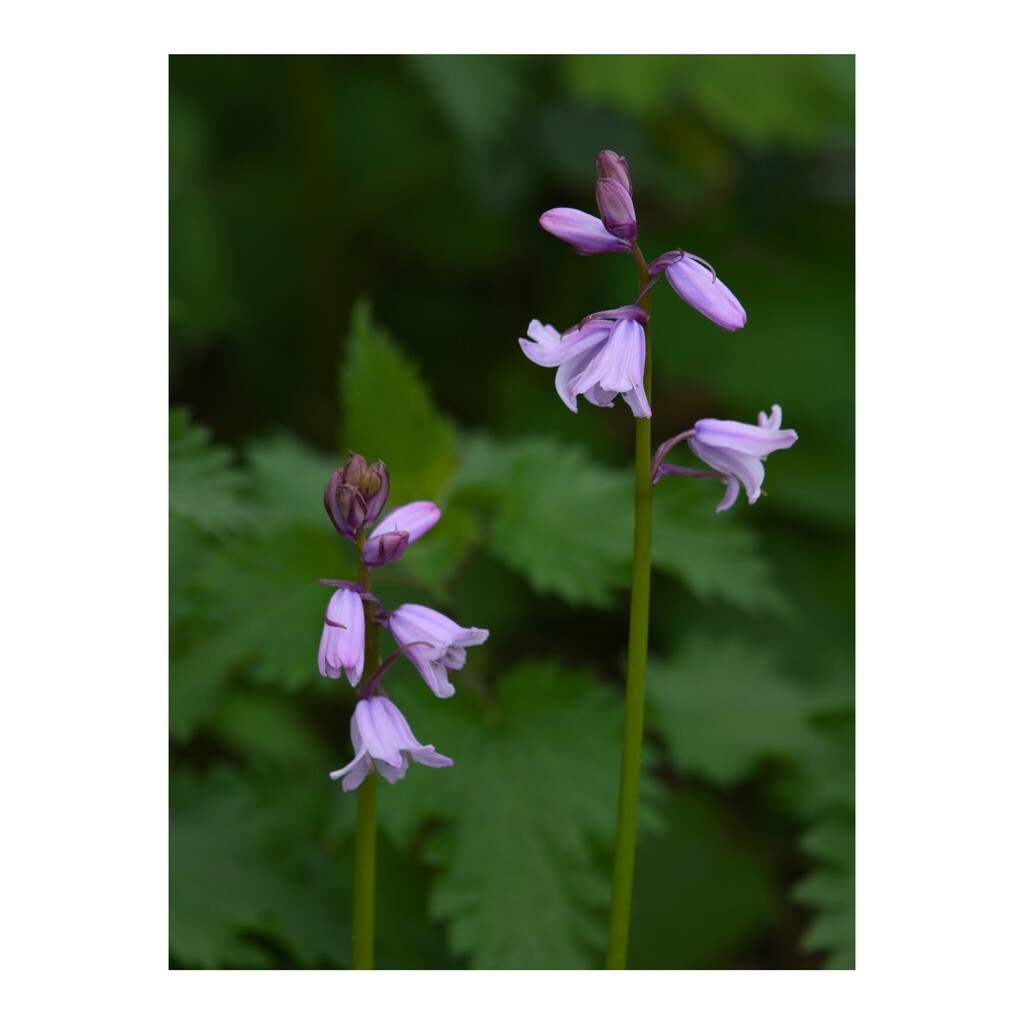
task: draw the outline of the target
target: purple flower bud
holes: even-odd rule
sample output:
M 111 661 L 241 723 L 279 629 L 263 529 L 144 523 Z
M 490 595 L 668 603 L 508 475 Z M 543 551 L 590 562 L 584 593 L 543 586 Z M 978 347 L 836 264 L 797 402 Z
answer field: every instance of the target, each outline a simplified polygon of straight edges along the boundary
M 628 194 L 632 197 L 632 187 L 628 164 L 625 158 L 610 150 L 603 150 L 596 156 L 597 178 L 610 178 L 621 184 Z
M 782 411 L 779 405 L 773 405 L 770 417 L 763 412 L 759 413 L 758 427 L 729 420 L 700 419 L 686 438 L 688 445 L 697 456 L 721 474 L 726 486 L 726 494 L 715 511 L 723 511 L 731 507 L 738 496 L 741 484 L 746 491 L 749 503 L 753 504 L 760 496 L 765 473 L 764 461 L 770 453 L 791 447 L 799 437 L 793 429 L 781 430 Z M 659 449 L 662 458 L 666 454 Z
M 628 191 L 619 181 L 611 178 L 600 178 L 596 186 L 596 198 L 603 225 L 613 235 L 618 238 L 631 241 L 636 238 L 637 228 L 634 207 Z
M 342 483 L 352 485 L 357 487 L 362 476 L 366 471 L 368 467 L 366 459 L 360 455 L 350 451 L 350 457 L 339 471 L 342 477 Z
M 387 501 L 389 493 L 389 472 L 383 461 L 378 461 L 368 467 L 360 476 L 358 483 L 359 490 L 365 502 L 366 510 L 363 526 L 370 526 L 375 522 Z
M 350 539 L 354 539 L 356 531 L 364 522 L 366 511 L 365 501 L 356 486 L 344 482 L 345 467 L 334 471 L 327 484 L 324 493 L 324 506 L 336 530 L 342 535 Z
M 747 319 L 745 311 L 733 294 L 712 271 L 685 252 L 681 258 L 665 267 L 665 275 L 671 286 L 683 300 L 723 329 L 733 331 L 743 327 Z M 654 265 L 658 264 L 664 257 L 660 257 Z
M 620 251 L 629 253 L 631 249 L 629 242 L 617 237 L 609 232 L 599 218 L 571 208 L 556 208 L 547 211 L 540 217 L 540 224 L 548 232 L 571 245 L 576 253 L 583 255 Z
M 458 670 L 465 666 L 466 658 L 465 647 L 483 644 L 489 636 L 489 630 L 462 627 L 446 616 L 428 607 L 414 604 L 404 604 L 389 615 L 386 625 L 396 642 L 401 646 L 409 645 L 406 655 L 419 672 L 432 691 L 439 697 L 445 698 L 455 693 L 454 687 L 448 680 L 448 670 Z
M 420 744 L 413 734 L 404 716 L 387 697 L 374 696 L 358 701 L 351 723 L 351 735 L 355 756 L 351 763 L 329 774 L 332 780 L 343 779 L 342 787 L 347 792 L 358 787 L 371 771 L 377 770 L 389 783 L 395 783 L 405 776 L 410 760 L 432 767 L 445 767 L 454 764 L 451 759 L 437 752 L 433 746 Z
M 338 679 L 344 669 L 351 685 L 356 686 L 361 678 L 364 662 L 365 626 L 363 603 L 359 595 L 350 589 L 339 589 L 331 596 L 326 610 L 318 657 L 320 675 Z
M 410 536 L 408 532 L 395 530 L 380 534 L 376 532 L 365 541 L 362 553 L 362 560 L 367 566 L 375 567 L 393 562 L 400 558 L 410 543 Z

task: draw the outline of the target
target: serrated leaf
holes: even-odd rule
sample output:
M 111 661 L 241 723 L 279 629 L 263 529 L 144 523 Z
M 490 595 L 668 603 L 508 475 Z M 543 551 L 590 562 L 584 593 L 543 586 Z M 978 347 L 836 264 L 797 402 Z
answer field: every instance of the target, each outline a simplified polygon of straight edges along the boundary
M 701 775 L 720 785 L 733 784 L 754 772 L 762 761 L 771 757 L 793 761 L 822 742 L 811 725 L 814 703 L 808 692 L 780 671 L 768 654 L 738 639 L 696 637 L 669 661 L 654 659 L 649 666 L 647 684 L 653 723 L 665 739 L 674 764 L 681 771 Z
M 283 434 L 251 445 L 246 454 L 251 478 L 252 500 L 256 508 L 254 525 L 261 531 L 272 531 L 284 526 L 301 525 L 332 530 L 323 503 L 324 488 L 331 475 L 347 459 L 347 454 L 334 456 L 319 451 L 290 435 Z
M 328 525 L 318 528 L 296 527 L 272 534 L 234 537 L 224 542 L 211 560 L 206 577 L 211 622 L 217 642 L 233 652 L 236 664 L 246 664 L 256 680 L 293 689 L 319 681 L 317 651 L 330 589 L 315 582 L 320 578 L 353 578 L 355 564 L 345 559 L 341 543 Z
M 782 594 L 772 582 L 770 566 L 758 550 L 757 539 L 753 531 L 727 514 L 716 514 L 713 507 L 719 499 L 718 484 L 713 481 L 683 481 L 667 478 L 655 489 L 652 561 L 656 568 L 677 578 L 702 599 L 717 598 L 748 611 L 767 610 L 784 612 L 790 609 Z
M 171 513 L 207 531 L 218 533 L 243 525 L 249 516 L 241 495 L 243 476 L 234 465 L 231 453 L 227 449 L 210 444 L 210 432 L 206 427 L 191 423 L 190 411 L 181 408 L 170 411 L 170 444 L 169 497 Z
M 368 304 L 360 303 L 353 311 L 352 328 L 341 369 L 341 402 L 344 426 L 339 440 L 343 451 L 354 450 L 370 461 L 383 460 L 391 473 L 391 506 L 414 500 L 433 499 L 456 466 L 455 433 L 450 423 L 439 413 L 421 376 L 411 360 L 383 330 L 372 323 Z
M 454 767 L 441 770 L 416 769 L 379 799 L 384 826 L 405 843 L 425 816 L 438 817 L 450 823 L 427 848 L 439 874 L 431 899 L 432 911 L 448 923 L 450 947 L 477 968 L 526 969 L 570 969 L 596 966 L 604 934 L 603 912 L 609 897 L 608 852 L 614 834 L 621 708 L 613 691 L 585 673 L 567 671 L 554 664 L 525 664 L 504 676 L 484 704 L 475 704 L 467 692 L 442 703 L 419 689 L 402 697 L 402 706 L 416 735 L 454 759 Z
M 490 552 L 512 569 L 523 574 L 538 593 L 553 593 L 571 603 L 605 606 L 611 603 L 614 590 L 628 583 L 632 544 L 632 499 L 627 474 L 591 463 L 582 451 L 545 440 L 518 442 L 508 458 L 500 501 L 493 523 Z
M 283 943 L 301 965 L 326 966 L 347 947 L 346 935 L 350 903 L 343 887 L 334 880 L 335 865 L 316 853 L 308 802 L 273 800 L 230 771 L 219 771 L 209 779 L 180 786 L 171 808 L 170 849 L 170 941 L 172 955 L 187 967 L 267 967 L 266 951 L 252 936 L 263 936 Z

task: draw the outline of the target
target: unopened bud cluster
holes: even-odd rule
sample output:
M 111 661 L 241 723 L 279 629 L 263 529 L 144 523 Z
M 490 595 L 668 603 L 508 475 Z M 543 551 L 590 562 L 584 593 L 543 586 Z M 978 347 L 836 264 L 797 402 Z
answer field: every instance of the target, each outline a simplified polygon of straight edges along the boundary
M 450 766 L 452 760 L 417 742 L 400 711 L 383 692 L 382 677 L 398 657 L 406 656 L 435 694 L 443 699 L 455 693 L 447 672 L 464 667 L 467 647 L 482 644 L 489 635 L 487 630 L 462 627 L 446 616 L 425 606 L 404 604 L 389 613 L 363 584 L 344 580 L 321 580 L 336 589 L 328 601 L 318 656 L 319 672 L 324 676 L 337 679 L 344 673 L 353 687 L 359 687 L 359 701 L 350 728 L 356 758 L 343 768 L 331 773 L 331 779 L 341 779 L 345 791 L 357 787 L 370 772 L 377 771 L 391 783 L 403 778 L 410 760 L 434 767 Z M 351 452 L 348 461 L 331 475 L 324 490 L 324 507 L 337 532 L 355 545 L 361 565 L 360 579 L 368 579 L 370 569 L 397 561 L 409 546 L 430 530 L 439 520 L 441 512 L 431 501 L 416 501 L 400 507 L 380 518 L 389 495 L 390 479 L 387 467 L 381 460 L 370 465 L 362 456 Z M 399 647 L 367 680 L 363 679 L 368 615 L 372 623 L 386 627 Z

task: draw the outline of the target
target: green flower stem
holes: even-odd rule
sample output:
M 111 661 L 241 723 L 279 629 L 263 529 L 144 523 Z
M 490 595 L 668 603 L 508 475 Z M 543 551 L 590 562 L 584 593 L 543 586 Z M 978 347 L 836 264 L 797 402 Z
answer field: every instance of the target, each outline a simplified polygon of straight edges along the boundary
M 623 737 L 617 828 L 614 855 L 606 970 L 626 969 L 634 872 L 642 747 L 645 679 L 649 624 L 652 522 L 651 445 L 651 419 L 637 418 L 635 422 L 635 503 L 634 544 Z M 652 371 L 650 322 L 645 327 L 644 391 L 650 402 Z M 643 291 L 649 283 L 647 264 L 634 242 L 633 250 L 638 272 L 639 292 Z M 638 303 L 650 315 L 651 296 L 649 291 Z
M 354 886 L 353 949 L 352 967 L 358 970 L 372 970 L 374 965 L 376 857 L 376 800 L 377 772 L 371 771 L 358 789 Z M 369 613 L 365 616 L 365 640 L 364 677 L 368 677 L 379 667 L 378 626 Z M 356 535 L 357 558 L 359 563 L 358 581 L 368 592 L 370 588 L 370 569 L 361 561 L 365 533 L 361 528 Z

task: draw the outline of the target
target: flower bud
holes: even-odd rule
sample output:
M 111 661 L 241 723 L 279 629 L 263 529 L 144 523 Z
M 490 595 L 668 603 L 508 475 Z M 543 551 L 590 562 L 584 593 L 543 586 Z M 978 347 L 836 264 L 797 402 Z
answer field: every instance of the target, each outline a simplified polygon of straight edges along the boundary
M 625 158 L 610 150 L 603 150 L 598 154 L 596 162 L 598 179 L 607 178 L 615 180 L 624 187 L 628 194 L 632 197 L 632 187 L 628 164 Z
M 368 465 L 364 457 L 350 451 L 350 457 L 339 471 L 342 475 L 342 483 L 357 486 L 363 474 L 367 471 Z
M 596 192 L 597 203 L 602 222 L 607 231 L 617 238 L 632 241 L 636 236 L 637 230 L 634 207 L 628 191 L 618 180 L 611 178 L 602 178 L 597 181 Z
M 389 472 L 385 464 L 380 460 L 365 469 L 359 478 L 358 485 L 359 491 L 365 502 L 366 508 L 364 526 L 370 526 L 376 521 L 388 499 L 389 491 Z
M 357 487 L 343 482 L 345 468 L 343 467 L 333 473 L 326 486 L 324 493 L 324 507 L 337 531 L 343 536 L 354 540 L 355 534 L 366 518 L 366 504 Z
M 394 530 L 370 537 L 365 542 L 362 553 L 362 560 L 365 565 L 374 567 L 387 564 L 396 561 L 403 554 L 410 544 L 410 534 L 403 530 Z

